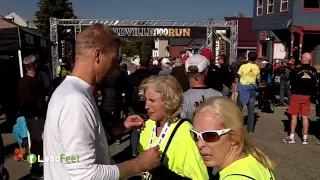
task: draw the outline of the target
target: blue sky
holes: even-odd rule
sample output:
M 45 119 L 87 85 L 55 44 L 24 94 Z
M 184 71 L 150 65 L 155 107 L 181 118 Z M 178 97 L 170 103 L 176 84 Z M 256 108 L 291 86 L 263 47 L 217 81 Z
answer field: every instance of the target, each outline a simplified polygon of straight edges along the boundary
M 213 18 L 221 21 L 226 16 L 232 16 L 236 13 L 241 12 L 245 13 L 247 16 L 252 17 L 253 4 L 253 0 L 74 0 L 72 1 L 75 14 L 80 18 L 90 18 L 113 19 L 120 19 L 122 20 L 127 19 L 166 20 L 206 20 L 209 18 Z M 0 0 L 0 15 L 5 15 L 10 12 L 15 12 L 28 19 L 34 19 L 34 13 L 37 9 L 37 0 Z

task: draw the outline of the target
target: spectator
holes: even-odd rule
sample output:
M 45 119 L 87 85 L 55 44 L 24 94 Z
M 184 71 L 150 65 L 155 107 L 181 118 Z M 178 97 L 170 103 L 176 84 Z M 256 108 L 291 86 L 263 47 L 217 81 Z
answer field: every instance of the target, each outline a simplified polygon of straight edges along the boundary
M 186 92 L 189 88 L 189 83 L 187 75 L 185 69 L 185 64 L 186 60 L 190 57 L 185 55 L 186 56 L 183 56 L 182 60 L 182 64 L 181 66 L 177 66 L 172 69 L 171 74 L 171 75 L 175 77 L 181 86 L 184 92 Z
M 292 95 L 288 111 L 291 115 L 290 135 L 282 140 L 291 144 L 295 143 L 295 139 L 294 136 L 296 131 L 297 119 L 298 115 L 301 114 L 303 122 L 303 133 L 302 144 L 308 144 L 308 138 L 309 120 L 308 118 L 310 114 L 310 107 L 311 103 L 310 101 L 310 97 L 316 94 L 317 73 L 316 69 L 310 66 L 311 57 L 311 53 L 304 53 L 301 60 L 301 64 L 291 71 L 290 75 L 290 79 L 291 89 Z
M 190 86 L 190 89 L 186 91 L 183 95 L 183 106 L 181 114 L 181 117 L 189 119 L 192 122 L 193 117 L 196 107 L 200 104 L 206 99 L 216 96 L 221 96 L 223 95 L 219 92 L 210 88 L 207 88 L 205 84 L 205 80 L 210 63 L 204 56 L 200 55 L 193 55 L 187 59 L 185 66 L 186 66 L 186 71 L 187 73 Z
M 149 57 L 145 56 L 142 56 L 136 63 L 137 67 L 136 65 L 137 70 L 129 76 L 129 85 L 128 90 L 129 88 L 128 96 L 129 110 L 129 114 L 135 114 L 140 116 L 145 120 L 149 119 L 148 118 L 147 110 L 145 108 L 145 102 L 141 97 L 141 93 L 139 89 L 139 87 L 142 81 L 152 75 L 153 75 L 151 71 L 148 69 L 149 65 Z M 131 136 L 132 156 L 137 156 L 137 148 L 139 140 L 139 133 L 137 130 L 133 130 Z
M 256 93 L 257 87 L 256 82 L 258 77 L 260 73 L 260 69 L 255 63 L 255 62 L 257 58 L 257 54 L 254 52 L 250 52 L 248 55 L 248 63 L 241 65 L 238 72 L 240 79 L 240 83 L 238 84 L 237 91 L 239 92 L 238 101 L 240 107 L 242 110 L 243 105 L 247 105 L 248 110 L 247 131 L 250 135 L 254 132 L 255 118 L 255 112 L 254 114 L 255 109 Z
M 111 165 L 108 143 L 102 125 L 97 106 L 92 93 L 92 87 L 103 81 L 106 75 L 112 72 L 114 68 L 115 61 L 119 53 L 120 41 L 115 32 L 111 29 L 101 24 L 94 24 L 83 31 L 77 36 L 75 48 L 76 53 L 74 69 L 71 76 L 66 77 L 62 84 L 58 87 L 50 100 L 47 115 L 44 134 L 44 157 L 55 157 L 65 155 L 66 161 L 55 163 L 49 162 L 44 162 L 44 179 L 48 180 L 59 179 L 88 179 L 92 180 L 111 179 L 123 179 L 154 168 L 159 165 L 160 153 L 158 148 L 153 148 L 139 155 L 139 157 L 122 163 L 117 165 Z M 123 124 L 123 129 L 129 130 L 134 127 L 138 128 L 144 125 L 142 118 L 136 116 L 129 116 Z
M 32 153 L 42 156 L 43 152 L 43 148 L 42 135 L 44 127 L 45 121 L 46 107 L 45 102 L 46 98 L 46 89 L 43 84 L 41 80 L 36 77 L 36 69 L 37 67 L 36 62 L 36 58 L 33 54 L 29 56 L 25 57 L 23 62 L 27 70 L 27 74 L 19 81 L 17 95 L 19 102 L 19 106 L 20 116 L 24 116 L 26 119 L 27 127 L 30 133 L 31 143 L 32 144 L 31 149 Z M 37 163 L 32 164 L 31 175 L 35 177 L 41 177 L 43 173 L 43 170 L 39 162 L 35 162 Z
M 141 133 L 139 148 L 140 153 L 141 152 L 158 145 L 163 152 L 163 164 L 158 168 L 151 171 L 152 179 L 182 179 L 207 180 L 208 176 L 207 169 L 202 160 L 195 144 L 190 134 L 191 124 L 178 117 L 181 110 L 181 106 L 183 98 L 182 95 L 182 90 L 175 78 L 169 75 L 164 75 L 162 76 L 153 76 L 144 80 L 141 85 L 141 91 L 142 89 L 144 99 L 146 99 L 146 107 L 150 119 L 146 121 L 146 125 L 144 129 Z M 172 136 L 172 141 L 166 141 L 167 137 L 169 140 Z
M 258 149 L 247 140 L 243 131 L 244 126 L 243 123 L 244 119 L 242 113 L 234 102 L 228 98 L 224 97 L 215 97 L 207 100 L 198 107 L 194 119 L 194 126 L 191 131 L 204 161 L 207 167 L 215 167 L 219 170 L 220 180 L 247 180 L 251 179 L 260 180 L 274 180 L 275 178 L 272 172 L 275 166 L 265 153 Z
M 171 64 L 170 60 L 168 58 L 164 58 L 160 61 L 161 67 L 162 70 L 159 72 L 159 75 L 168 75 L 170 74 L 172 70 L 171 67 L 172 67 Z
M 154 75 L 158 75 L 161 70 L 159 67 L 159 64 L 158 60 L 153 60 L 152 65 L 152 70 L 151 70 L 153 74 Z

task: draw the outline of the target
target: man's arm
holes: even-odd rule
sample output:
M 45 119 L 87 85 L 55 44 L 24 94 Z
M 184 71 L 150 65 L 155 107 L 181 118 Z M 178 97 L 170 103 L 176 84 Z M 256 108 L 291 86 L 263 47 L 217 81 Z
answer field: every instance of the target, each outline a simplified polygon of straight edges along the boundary
M 102 159 L 96 159 L 95 141 L 96 139 L 98 124 L 95 119 L 94 111 L 87 105 L 85 101 L 80 99 L 77 97 L 67 97 L 65 106 L 59 120 L 61 122 L 59 125 L 60 135 L 62 143 L 63 153 L 69 156 L 74 156 L 79 157 L 79 162 L 67 163 L 63 162 L 70 179 L 86 179 L 95 180 L 108 179 L 113 180 L 130 176 L 133 176 L 139 173 L 143 170 L 145 165 L 137 158 L 132 160 L 127 161 L 118 165 L 112 165 L 102 164 L 106 162 L 98 163 L 96 162 Z M 107 159 L 111 157 L 103 157 Z
M 79 97 L 70 95 L 69 97 L 66 97 L 65 101 L 66 103 L 60 117 L 58 116 L 60 122 L 59 127 L 61 140 L 63 152 L 62 153 L 71 156 L 79 157 L 79 162 L 67 163 L 63 162 L 68 174 L 70 179 L 88 179 L 92 180 L 109 179 L 119 179 L 120 174 L 118 166 L 113 165 L 101 164 L 96 162 L 96 156 L 95 143 L 97 132 L 98 126 L 93 109 L 88 105 L 86 101 L 79 98 Z M 109 157 L 102 157 L 105 158 L 111 158 Z

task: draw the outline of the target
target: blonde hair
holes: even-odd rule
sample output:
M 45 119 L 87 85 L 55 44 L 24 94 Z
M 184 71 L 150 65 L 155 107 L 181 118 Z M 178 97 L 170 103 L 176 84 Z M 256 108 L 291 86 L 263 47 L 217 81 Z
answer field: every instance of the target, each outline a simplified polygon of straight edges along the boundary
M 118 46 L 120 45 L 120 39 L 118 38 L 116 33 L 110 28 L 102 24 L 96 24 L 92 25 L 77 35 L 75 49 L 76 55 L 76 59 L 80 59 L 78 58 L 81 57 L 86 56 L 87 50 L 90 50 L 94 48 L 101 48 L 101 49 L 104 53 L 109 47 Z
M 152 76 L 144 80 L 143 81 L 140 86 L 140 90 L 145 94 L 146 90 L 150 88 L 154 89 L 156 92 L 160 94 L 163 102 L 164 102 L 165 106 L 165 117 L 167 121 L 173 123 L 177 118 L 180 114 L 182 108 L 183 96 L 183 91 L 180 85 L 176 79 L 176 78 L 170 75 L 159 75 L 157 76 Z
M 220 117 L 226 126 L 228 128 L 232 130 L 233 131 L 229 132 L 236 136 L 240 136 L 240 146 L 243 152 L 247 154 L 250 154 L 262 164 L 262 165 L 271 170 L 274 170 L 275 166 L 275 163 L 269 159 L 269 157 L 263 152 L 257 148 L 248 141 L 246 139 L 244 136 L 244 127 L 243 122 L 244 119 L 242 113 L 235 103 L 230 99 L 226 97 L 213 97 L 215 98 L 210 98 L 206 100 L 201 104 L 200 104 L 196 110 L 196 113 L 206 110 L 212 110 L 216 112 Z

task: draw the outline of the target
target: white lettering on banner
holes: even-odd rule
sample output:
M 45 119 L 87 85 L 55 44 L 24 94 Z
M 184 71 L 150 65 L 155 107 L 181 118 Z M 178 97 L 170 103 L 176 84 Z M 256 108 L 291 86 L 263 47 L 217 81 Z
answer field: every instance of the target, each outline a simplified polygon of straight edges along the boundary
M 189 28 L 135 28 L 127 27 L 129 28 L 117 27 L 113 27 L 112 29 L 116 32 L 119 37 L 128 36 L 159 36 L 178 37 L 190 37 L 191 35 L 191 29 Z
M 28 44 L 34 44 L 34 40 L 33 36 L 29 34 L 25 34 L 24 36 L 25 38 L 25 42 Z

